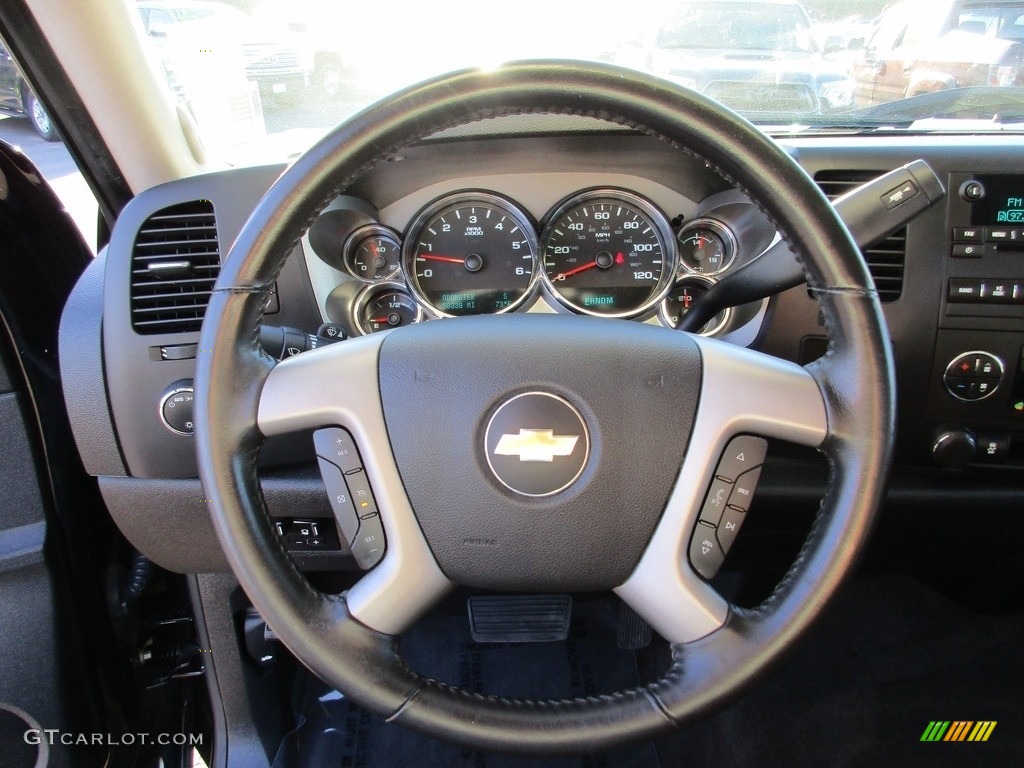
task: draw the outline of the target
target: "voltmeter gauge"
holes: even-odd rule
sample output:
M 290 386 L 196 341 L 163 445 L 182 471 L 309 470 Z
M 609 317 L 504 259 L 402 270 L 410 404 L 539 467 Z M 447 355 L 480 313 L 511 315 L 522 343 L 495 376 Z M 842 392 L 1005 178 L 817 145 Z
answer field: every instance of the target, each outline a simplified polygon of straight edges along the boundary
M 697 219 L 683 227 L 678 236 L 678 242 L 680 262 L 685 270 L 691 273 L 703 275 L 713 275 L 721 273 L 731 265 L 736 255 L 736 240 L 730 229 L 714 219 L 703 218 Z

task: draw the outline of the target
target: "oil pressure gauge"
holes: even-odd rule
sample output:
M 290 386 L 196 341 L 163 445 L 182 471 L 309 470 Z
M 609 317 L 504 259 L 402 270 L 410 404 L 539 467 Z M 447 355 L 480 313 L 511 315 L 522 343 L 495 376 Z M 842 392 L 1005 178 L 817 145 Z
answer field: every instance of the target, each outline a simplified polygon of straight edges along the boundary
M 344 247 L 344 264 L 350 275 L 368 283 L 393 277 L 400 268 L 401 249 L 399 235 L 389 228 L 378 225 L 370 225 L 357 229 L 347 240 Z

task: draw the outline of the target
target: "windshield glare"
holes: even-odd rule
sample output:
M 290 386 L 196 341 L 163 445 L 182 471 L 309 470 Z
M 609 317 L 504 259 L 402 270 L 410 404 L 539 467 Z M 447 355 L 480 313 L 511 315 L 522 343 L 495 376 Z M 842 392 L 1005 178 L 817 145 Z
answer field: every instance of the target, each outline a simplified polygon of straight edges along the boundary
M 925 119 L 977 130 L 1016 128 L 1024 112 L 1024 0 L 806 0 L 632 0 L 626 4 L 604 0 L 519 1 L 514 8 L 500 9 L 467 0 L 411 4 L 404 0 L 376 0 L 370 4 L 329 0 L 125 0 L 134 16 L 159 85 L 193 125 L 209 158 L 243 163 L 292 158 L 348 116 L 402 87 L 457 68 L 493 66 L 517 58 L 555 58 L 607 62 L 641 71 L 702 92 L 771 130 L 864 129 L 882 126 L 912 130 Z M 962 95 L 985 90 L 983 102 Z
M 680 14 L 660 30 L 655 44 L 661 48 L 688 49 L 707 49 L 758 50 L 811 53 L 815 49 L 807 16 L 798 6 L 782 6 L 752 3 L 748 5 L 709 2 L 680 6 Z

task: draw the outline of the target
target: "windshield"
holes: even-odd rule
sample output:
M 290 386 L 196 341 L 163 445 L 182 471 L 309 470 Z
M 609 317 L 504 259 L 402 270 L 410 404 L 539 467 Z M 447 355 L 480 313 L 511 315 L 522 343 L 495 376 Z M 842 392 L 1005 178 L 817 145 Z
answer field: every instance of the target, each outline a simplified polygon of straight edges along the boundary
M 333 0 L 126 0 L 135 15 L 159 85 L 186 116 L 208 157 L 238 164 L 294 157 L 346 117 L 405 86 L 454 69 L 493 66 L 512 59 L 553 58 L 607 62 L 641 71 L 705 93 L 772 131 L 920 128 L 923 120 L 942 121 L 947 130 L 1018 130 L 1024 110 L 1024 0 L 901 0 L 808 0 L 803 4 L 788 0 L 634 0 L 626 4 L 604 0 L 521 1 L 503 10 L 472 0 L 337 2 Z M 979 90 L 988 92 L 983 100 L 961 97 Z
M 750 3 L 727 3 L 705 2 L 681 5 L 676 16 L 658 32 L 656 45 L 661 48 L 684 49 L 726 49 L 738 51 L 760 50 L 811 53 L 816 49 L 810 33 L 810 22 L 800 6 Z

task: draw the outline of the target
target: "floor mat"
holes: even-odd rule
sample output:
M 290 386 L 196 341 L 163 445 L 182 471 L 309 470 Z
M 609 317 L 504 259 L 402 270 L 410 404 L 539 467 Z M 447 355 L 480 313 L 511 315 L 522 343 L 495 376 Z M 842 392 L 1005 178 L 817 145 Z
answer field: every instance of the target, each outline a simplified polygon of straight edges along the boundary
M 790 768 L 797 766 L 880 766 L 946 768 L 1024 765 L 1024 614 L 993 616 L 971 612 L 913 579 L 901 577 L 859 578 L 836 602 L 793 655 L 761 685 L 723 713 L 659 744 L 663 766 Z M 996 721 L 996 725 L 985 743 L 920 741 L 931 721 Z
M 518 697 L 559 698 L 609 693 L 639 684 L 633 653 L 619 649 L 616 640 L 618 602 L 613 599 L 592 599 L 575 601 L 569 640 L 558 643 L 516 644 L 477 644 L 470 639 L 464 602 L 450 601 L 402 637 L 401 652 L 408 664 L 418 672 L 475 692 Z M 481 753 L 440 742 L 383 722 L 310 676 L 302 680 L 296 694 L 297 728 L 285 738 L 274 764 L 275 768 L 387 768 L 400 766 L 474 768 L 658 768 L 658 756 L 652 744 L 607 753 L 577 757 L 536 759 L 500 754 Z

